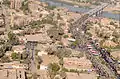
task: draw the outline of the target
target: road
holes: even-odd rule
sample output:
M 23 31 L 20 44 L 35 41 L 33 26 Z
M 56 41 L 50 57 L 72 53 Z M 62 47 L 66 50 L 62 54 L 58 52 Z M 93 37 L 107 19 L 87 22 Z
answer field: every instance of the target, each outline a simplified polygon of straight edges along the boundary
M 85 32 L 86 26 L 82 24 L 84 24 L 88 21 L 85 20 L 89 19 L 89 17 L 93 15 L 97 12 L 101 10 L 103 10 L 103 8 L 107 7 L 108 4 L 104 4 L 100 6 L 99 6 L 92 10 L 91 10 L 83 15 L 83 16 L 76 20 L 72 25 L 70 29 L 72 34 L 73 34 L 74 38 L 78 41 L 78 45 L 76 45 L 80 48 L 78 49 L 84 49 L 82 48 L 87 47 L 86 44 L 89 43 L 92 45 L 90 46 L 94 45 L 90 43 L 88 39 L 89 37 L 86 36 Z M 115 65 L 111 65 L 115 62 L 109 62 L 113 59 L 108 55 L 107 54 L 106 58 L 101 57 L 101 55 L 97 55 L 97 56 L 93 54 L 93 52 L 88 51 L 91 49 L 85 49 L 84 52 L 85 50 L 86 54 L 91 61 L 94 67 L 98 73 L 101 77 L 105 77 L 107 79 L 118 79 L 119 77 L 116 71 L 115 72 L 113 66 Z M 99 52 L 101 53 L 99 54 L 103 53 L 107 53 L 105 51 L 103 52 L 95 48 L 98 46 L 93 46 L 92 49 L 96 49 L 96 52 L 100 53 Z M 93 41 L 92 39 L 91 41 Z M 109 59 L 106 59 L 107 58 Z
M 34 47 L 36 46 L 37 42 L 31 41 L 30 41 L 26 43 L 26 52 L 28 52 L 28 55 L 30 56 L 28 56 L 30 60 L 30 65 L 29 65 L 31 73 L 33 74 L 36 73 L 37 69 L 36 70 L 35 57 L 35 51 Z

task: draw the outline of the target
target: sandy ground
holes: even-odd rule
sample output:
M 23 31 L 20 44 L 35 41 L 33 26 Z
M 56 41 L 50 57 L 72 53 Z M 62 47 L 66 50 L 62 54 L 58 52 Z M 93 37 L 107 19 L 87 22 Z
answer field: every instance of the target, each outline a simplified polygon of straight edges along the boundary
M 47 65 L 54 62 L 54 63 L 58 63 L 59 61 L 58 57 L 54 56 L 42 55 L 42 57 L 40 57 L 44 60 L 43 61 L 41 65 Z
M 111 52 L 111 55 L 116 58 L 118 58 L 118 56 L 120 60 L 120 49 L 119 51 L 117 51 Z
M 120 7 L 108 7 L 104 9 L 104 11 L 107 11 L 112 13 L 119 13 L 117 11 L 120 11 Z M 120 13 L 120 12 L 119 12 Z

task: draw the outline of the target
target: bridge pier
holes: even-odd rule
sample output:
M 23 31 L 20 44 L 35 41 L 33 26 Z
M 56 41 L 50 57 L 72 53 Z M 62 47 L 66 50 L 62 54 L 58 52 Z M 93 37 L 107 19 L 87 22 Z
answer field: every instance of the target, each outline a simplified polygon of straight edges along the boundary
M 101 11 L 98 11 L 91 16 L 93 17 L 98 17 L 102 16 L 103 10 L 99 10 Z

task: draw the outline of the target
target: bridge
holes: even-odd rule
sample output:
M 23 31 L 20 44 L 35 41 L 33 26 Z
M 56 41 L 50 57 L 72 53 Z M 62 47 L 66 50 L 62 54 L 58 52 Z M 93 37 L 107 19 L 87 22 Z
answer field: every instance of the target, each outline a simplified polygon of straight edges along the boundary
M 104 50 L 96 45 L 92 39 L 90 41 L 89 38 L 91 37 L 87 36 L 86 37 L 85 31 L 87 26 L 86 25 L 87 22 L 90 17 L 96 16 L 100 16 L 102 13 L 104 8 L 105 8 L 110 4 L 104 3 L 99 6 L 93 9 L 88 12 L 84 13 L 81 17 L 76 20 L 71 24 L 70 31 L 72 34 L 74 39 L 75 38 L 78 43 L 79 44 L 75 47 L 86 52 L 86 55 L 91 62 L 92 62 L 93 66 L 96 70 L 98 74 L 99 74 L 102 79 L 120 79 L 118 74 L 117 72 L 117 68 L 118 64 L 117 63 L 112 57 L 108 51 L 104 49 Z M 95 55 L 94 56 L 93 51 L 90 50 L 96 50 L 94 51 L 98 53 Z M 90 48 L 86 46 L 88 45 L 86 44 L 89 44 Z
M 100 6 L 98 6 L 95 8 L 85 13 L 86 14 L 90 15 L 89 16 L 89 17 L 94 15 L 97 16 L 101 15 L 101 13 L 102 13 L 104 8 L 105 8 L 110 4 L 106 3 L 101 4 Z
M 102 12 L 103 14 L 103 9 L 107 7 L 109 4 L 107 3 L 103 3 L 102 5 L 98 6 L 95 8 L 85 13 L 80 17 L 77 19 L 72 23 L 73 25 L 74 26 L 78 26 L 83 25 L 88 21 L 86 20 L 90 18 L 89 17 L 97 16 L 95 17 L 100 16 L 101 16 Z

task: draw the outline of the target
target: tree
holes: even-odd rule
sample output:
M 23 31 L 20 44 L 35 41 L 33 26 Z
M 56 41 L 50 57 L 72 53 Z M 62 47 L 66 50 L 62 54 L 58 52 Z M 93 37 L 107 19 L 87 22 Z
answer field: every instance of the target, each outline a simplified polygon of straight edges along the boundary
M 19 40 L 14 33 L 10 32 L 8 34 L 9 42 L 13 45 L 18 45 L 19 44 Z
M 52 27 L 49 29 L 47 31 L 48 36 L 54 41 L 60 41 L 62 37 L 62 36 L 64 33 L 63 29 L 60 27 L 55 26 L 53 27 Z
M 11 56 L 13 60 L 15 60 L 19 58 L 18 54 L 16 53 L 12 53 Z
M 2 50 L 0 50 L 0 58 L 4 56 L 4 52 L 3 54 Z
M 60 66 L 56 63 L 50 63 L 48 66 L 48 70 L 50 78 L 53 79 L 54 79 L 55 76 L 60 69 Z
M 64 63 L 63 61 L 63 58 L 61 58 L 59 62 L 59 63 L 62 67 Z
M 63 70 L 62 72 L 61 70 L 60 75 L 62 79 L 66 79 L 67 76 L 65 72 Z
M 65 38 L 66 38 L 70 37 L 67 35 L 62 36 Z
M 84 56 L 84 53 L 79 53 L 77 57 L 80 58 Z
M 3 45 L 0 49 L 0 58 L 3 57 L 6 52 L 6 51 L 10 51 L 12 47 L 10 44 L 7 43 L 3 44 Z
M 37 58 L 38 63 L 41 64 L 43 61 L 41 57 L 39 55 Z
M 22 55 L 22 59 L 26 59 L 28 56 L 27 52 L 23 52 Z
M 50 63 L 48 67 L 48 69 L 54 72 L 56 72 L 60 70 L 60 66 L 56 63 Z
M 5 42 L 5 40 L 4 39 L 0 39 L 0 44 L 4 44 Z
M 8 0 L 3 0 L 3 4 L 9 7 L 10 5 L 10 1 Z
M 63 48 L 59 48 L 58 50 L 57 48 L 55 55 L 61 59 L 61 58 L 65 57 L 69 57 L 71 54 L 72 53 L 71 50 Z
M 50 47 L 46 49 L 46 52 L 48 52 L 48 55 L 54 55 L 55 54 L 55 50 L 54 50 Z
M 37 69 L 40 69 L 40 64 L 38 64 L 37 67 Z
M 111 20 L 110 25 L 114 25 L 114 22 L 112 21 Z
M 2 64 L 3 63 L 10 62 L 10 58 L 7 56 L 3 56 L 1 59 Z

